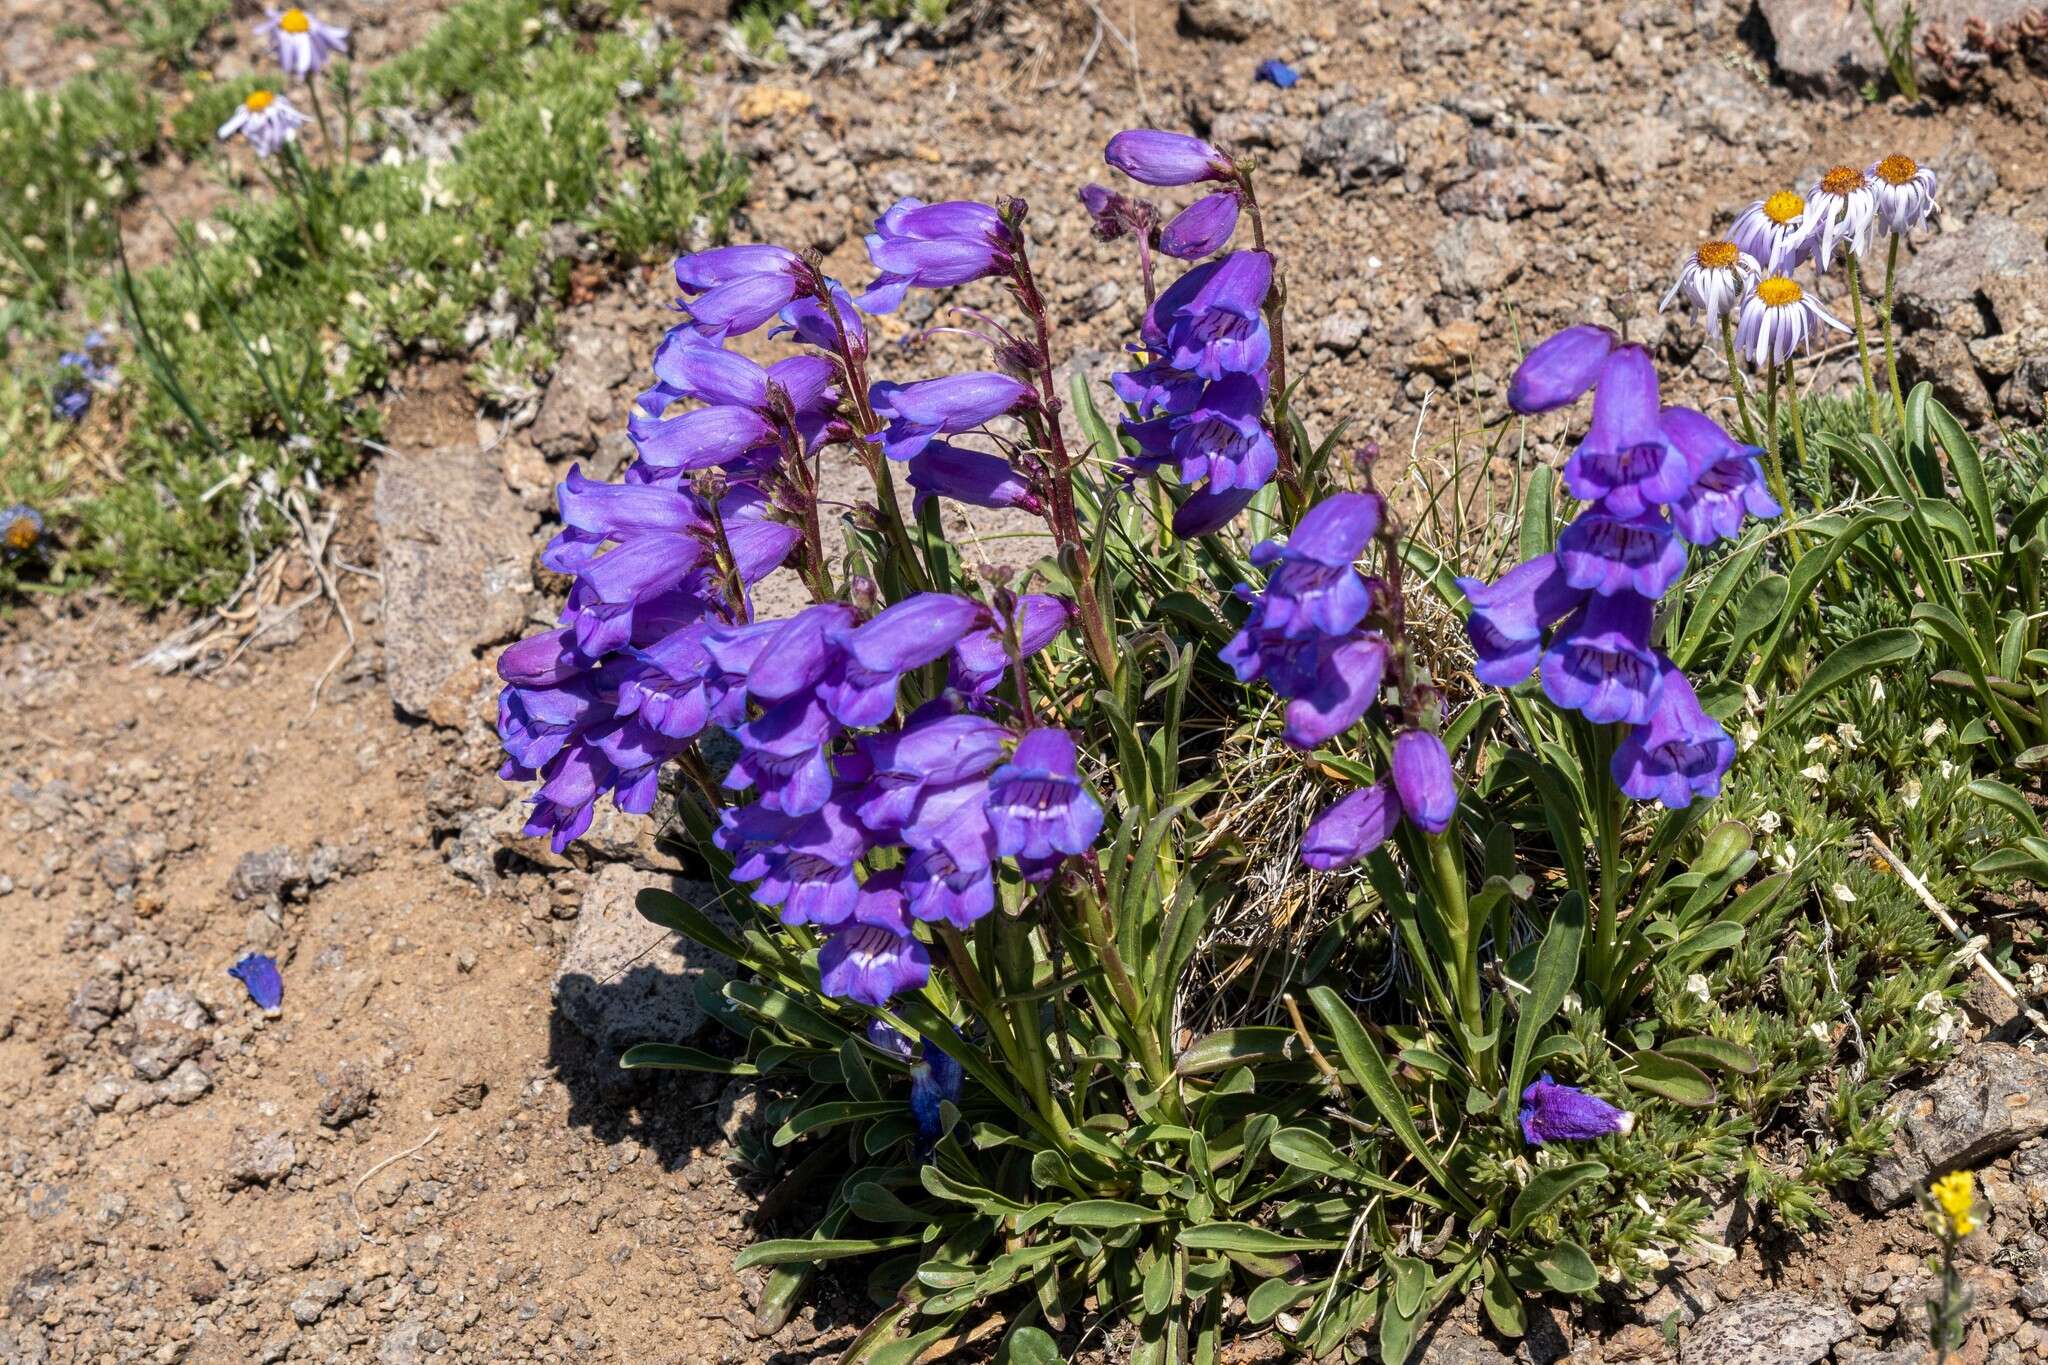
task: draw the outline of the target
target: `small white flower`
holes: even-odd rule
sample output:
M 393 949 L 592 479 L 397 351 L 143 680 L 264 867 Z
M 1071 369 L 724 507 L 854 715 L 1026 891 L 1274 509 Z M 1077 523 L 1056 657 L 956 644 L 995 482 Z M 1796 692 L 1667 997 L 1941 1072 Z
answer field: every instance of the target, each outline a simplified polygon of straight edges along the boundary
M 1937 179 L 1933 171 L 1917 164 L 1911 157 L 1894 153 L 1867 168 L 1866 177 L 1874 195 L 1877 217 L 1886 229 L 1900 235 L 1925 226 L 1937 210 L 1935 199 Z
M 1807 213 L 1815 264 L 1823 274 L 1831 267 L 1837 248 L 1844 248 L 1859 259 L 1868 254 L 1877 229 L 1877 200 L 1866 173 L 1850 166 L 1836 166 L 1827 171 L 1809 191 Z
M 1703 974 L 1694 973 L 1688 976 L 1684 984 L 1685 993 L 1696 996 L 1702 1003 L 1711 1003 L 1712 998 L 1710 986 Z
M 1834 742 L 1826 735 L 1815 735 L 1805 742 L 1803 751 L 1808 754 L 1832 748 Z
M 1810 350 L 1818 330 L 1825 325 L 1847 334 L 1851 329 L 1818 305 L 1797 283 L 1784 275 L 1773 275 L 1760 280 L 1743 302 L 1737 332 L 1737 349 L 1758 370 L 1782 365 L 1802 348 Z
M 1823 1044 L 1830 1043 L 1830 1033 L 1825 1024 L 1820 1021 L 1815 1021 L 1807 1027 L 1809 1034 L 1817 1041 Z
M 1922 731 L 1921 738 L 1922 745 L 1931 747 L 1935 742 L 1947 733 L 1947 727 L 1944 720 L 1936 719 Z
M 1908 778 L 1902 785 L 1900 791 L 1900 797 L 1902 805 L 1909 810 L 1916 808 L 1921 798 L 1922 790 L 1921 784 L 1917 778 Z
M 1742 251 L 1732 242 L 1724 240 L 1704 242 L 1682 260 L 1676 280 L 1659 305 L 1662 312 L 1681 296 L 1701 308 L 1709 329 L 1718 328 L 1723 315 L 1733 313 L 1746 293 L 1761 278 L 1762 268 L 1756 258 Z
M 1831 889 L 1832 894 L 1837 901 L 1844 903 L 1855 903 L 1858 899 L 1852 889 L 1844 883 L 1837 882 Z
M 1936 991 L 1929 991 L 1917 1000 L 1915 1008 L 1921 1012 L 1931 1014 L 1939 1014 L 1945 1012 L 1947 1008 L 1947 1002 L 1941 993 Z
M 1873 702 L 1882 702 L 1886 694 L 1881 679 L 1873 675 L 1871 682 L 1871 697 Z
M 1812 230 L 1807 218 L 1807 201 L 1791 190 L 1782 190 L 1752 204 L 1737 217 L 1729 235 L 1739 250 L 1756 260 L 1766 269 L 1774 272 L 1791 270 L 1809 255 Z
M 1749 749 L 1760 739 L 1760 732 L 1757 726 L 1751 721 L 1745 720 L 1739 728 L 1737 737 L 1739 748 L 1745 752 Z
M 1860 746 L 1861 738 L 1860 730 L 1853 724 L 1844 722 L 1835 728 L 1835 735 L 1844 749 L 1853 750 Z
M 1829 776 L 1828 769 L 1822 764 L 1816 763 L 1800 771 L 1799 775 L 1815 783 L 1825 783 Z
M 1659 1271 L 1669 1268 L 1670 1260 L 1668 1254 L 1654 1248 L 1640 1248 L 1635 1253 L 1638 1261 L 1652 1270 Z
M 1938 765 L 1939 776 L 1945 781 L 1953 777 L 1957 769 L 1955 764 L 1947 759 L 1943 759 Z
M 1774 832 L 1781 826 L 1782 818 L 1776 809 L 1767 809 L 1758 815 L 1757 820 L 1758 828 L 1766 833 Z
M 1562 1012 L 1569 1015 L 1575 1015 L 1581 1012 L 1584 1008 L 1582 1000 L 1575 991 L 1568 991 L 1561 1002 L 1560 1007 Z

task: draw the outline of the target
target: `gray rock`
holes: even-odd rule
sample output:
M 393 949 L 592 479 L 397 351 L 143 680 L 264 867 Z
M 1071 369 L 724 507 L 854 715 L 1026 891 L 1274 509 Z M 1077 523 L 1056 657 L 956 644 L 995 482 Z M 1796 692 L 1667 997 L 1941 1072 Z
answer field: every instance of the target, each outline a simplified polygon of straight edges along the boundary
M 395 705 L 412 716 L 425 717 L 434 701 L 467 670 L 479 648 L 516 636 L 525 620 L 531 587 L 529 528 L 532 520 L 505 486 L 494 460 L 482 449 L 453 447 L 433 452 L 385 455 L 380 465 L 374 497 L 383 579 L 386 680 Z
M 1895 1125 L 1892 1151 L 1874 1162 L 1864 1182 L 1865 1193 L 1879 1209 L 1889 1208 L 1910 1200 L 1932 1177 L 1946 1171 L 1979 1165 L 2048 1130 L 2048 1061 L 2022 1049 L 1988 1041 L 1962 1050 L 1926 1087 L 1896 1094 L 1886 1103 L 1886 1113 Z
M 107 976 L 94 976 L 81 983 L 75 992 L 67 1011 L 67 1016 L 74 1027 L 89 1032 L 96 1032 L 107 1025 L 120 1011 L 120 989 L 117 981 Z
M 684 1042 L 694 1037 L 707 1021 L 693 994 L 698 976 L 707 969 L 729 977 L 737 971 L 735 963 L 641 917 L 634 905 L 639 890 L 650 888 L 666 889 L 703 908 L 716 923 L 731 924 L 723 912 L 711 908 L 715 894 L 706 886 L 610 863 L 592 872 L 577 922 L 553 986 L 558 1007 L 571 1024 L 606 1051 L 616 1051 L 640 1042 Z
M 160 1081 L 204 1048 L 206 1040 L 202 1031 L 210 1020 L 207 1012 L 194 996 L 170 986 L 158 986 L 145 993 L 131 1014 L 136 1036 L 126 1055 L 130 1064 L 145 1080 Z
M 1944 232 L 1930 240 L 1900 266 L 1897 311 L 1902 322 L 1911 327 L 1943 326 L 1969 339 L 1985 332 L 1984 305 L 1980 300 L 1988 281 L 2002 275 L 2016 274 L 2044 264 L 2044 250 L 2038 233 L 2005 216 L 1981 215 L 1962 228 Z
M 171 1075 L 160 1083 L 156 1092 L 163 1101 L 177 1105 L 191 1104 L 206 1094 L 213 1088 L 212 1077 L 197 1062 L 189 1059 L 182 1062 Z
M 1382 100 L 1369 105 L 1341 104 L 1327 112 L 1306 138 L 1301 155 L 1302 168 L 1305 173 L 1334 175 L 1341 191 L 1349 192 L 1399 176 L 1407 160 L 1397 129 Z
M 334 1279 L 320 1279 L 308 1283 L 300 1294 L 291 1301 L 289 1308 L 293 1320 L 302 1326 L 310 1326 L 318 1322 L 325 1312 L 345 1296 L 348 1288 L 345 1281 Z
M 1368 331 L 1368 320 L 1363 313 L 1349 310 L 1328 313 L 1319 324 L 1315 336 L 1315 344 L 1318 349 L 1327 350 L 1339 355 L 1347 355 L 1357 350 Z
M 424 1358 L 422 1347 L 422 1337 L 426 1325 L 417 1319 L 409 1319 L 397 1325 L 384 1335 L 379 1346 L 377 1360 L 379 1365 L 419 1365 Z
M 2048 419 L 2048 345 L 2020 359 L 2011 378 L 2000 391 L 2000 404 L 2006 412 L 2024 421 L 2039 422 Z
M 1180 0 L 1179 13 L 1181 28 L 1193 35 L 1241 42 L 1251 37 L 1256 29 L 1270 22 L 1271 14 L 1263 0 Z
M 1898 347 L 1902 383 L 1910 386 L 1925 381 L 1932 386 L 1934 396 L 1968 426 L 1979 426 L 1993 419 L 1992 399 L 1976 369 L 1971 347 L 1950 331 L 1923 331 L 1905 334 Z
M 244 854 L 238 861 L 228 881 L 228 893 L 237 900 L 264 899 L 281 901 L 306 881 L 306 867 L 288 845 L 279 845 L 268 849 Z
M 1840 94 L 1858 92 L 1867 81 L 1885 79 L 1888 70 L 1868 16 L 1859 4 L 1841 4 L 1833 0 L 1762 0 L 1759 7 L 1772 35 L 1775 66 L 1795 89 Z M 1960 43 L 1967 24 L 1976 19 L 1992 30 L 2017 21 L 2038 7 L 2038 0 L 1918 0 L 1920 42 L 1937 29 Z M 1888 31 L 1896 31 L 1902 0 L 1877 0 L 1877 14 Z
M 97 1081 L 84 1092 L 83 1099 L 87 1106 L 96 1113 L 106 1113 L 112 1111 L 123 1097 L 133 1089 L 132 1083 L 118 1077 L 110 1076 Z
M 1520 275 L 1523 255 L 1513 249 L 1515 233 L 1506 224 L 1484 217 L 1468 217 L 1457 220 L 1436 238 L 1433 247 L 1443 292 L 1456 296 L 1475 296 L 1496 291 Z
M 612 391 L 632 379 L 640 363 L 630 345 L 628 333 L 612 327 L 589 324 L 569 327 L 564 337 L 558 365 L 526 437 L 549 459 L 577 458 L 593 453 L 604 430 L 623 426 L 622 405 Z
M 660 799 L 652 813 L 642 816 L 621 812 L 608 800 L 599 803 L 588 831 L 563 853 L 555 854 L 546 835 L 531 837 L 523 833 L 531 808 L 525 801 L 514 801 L 498 809 L 478 812 L 481 834 L 487 834 L 492 848 L 508 851 L 537 866 L 554 869 L 597 866 L 614 862 L 629 863 L 648 872 L 682 872 L 682 863 L 659 845 L 659 833 L 673 814 L 666 798 Z M 491 852 L 479 848 L 468 850 L 473 866 L 456 866 L 458 872 L 488 886 L 486 874 L 494 878 Z M 462 838 L 468 839 L 472 827 L 465 821 Z M 459 841 L 450 841 L 451 852 Z
M 327 1128 L 339 1129 L 369 1114 L 375 1097 L 375 1090 L 366 1071 L 353 1063 L 343 1063 L 321 1097 L 319 1111 L 320 1122 Z
M 1680 1339 L 1680 1365 L 1811 1365 L 1826 1358 L 1833 1345 L 1859 1335 L 1859 1325 L 1844 1306 L 1824 1304 L 1789 1292 L 1777 1291 L 1748 1296 L 1711 1311 Z
M 242 1128 L 237 1129 L 226 1156 L 226 1176 L 230 1188 L 252 1185 L 267 1185 L 288 1175 L 297 1162 L 293 1141 L 281 1130 L 260 1131 Z

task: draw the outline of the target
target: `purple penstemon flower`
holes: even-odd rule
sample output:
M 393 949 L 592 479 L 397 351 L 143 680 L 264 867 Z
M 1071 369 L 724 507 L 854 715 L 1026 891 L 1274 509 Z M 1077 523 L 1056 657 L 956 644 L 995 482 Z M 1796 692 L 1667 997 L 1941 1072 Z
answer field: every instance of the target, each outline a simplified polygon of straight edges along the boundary
M 239 132 L 260 157 L 273 156 L 296 138 L 298 129 L 308 121 L 283 95 L 266 89 L 258 89 L 250 92 L 227 120 L 217 129 L 217 139 L 224 141 Z
M 870 844 L 870 836 L 841 801 L 828 800 L 808 816 L 776 832 L 774 842 L 763 850 L 763 857 L 745 868 L 759 876 L 740 878 L 757 882 L 751 894 L 761 904 L 779 908 L 784 923 L 835 926 L 848 922 L 860 901 L 860 884 L 854 871 Z
M 851 295 L 838 279 L 828 279 L 825 284 L 833 305 L 829 311 L 815 293 L 801 295 L 777 314 L 778 325 L 769 332 L 770 339 L 794 338 L 828 352 L 847 351 L 857 360 L 867 358 L 869 344 L 865 325 Z
M 987 813 L 999 853 L 1019 859 L 1029 881 L 1050 876 L 1062 855 L 1078 855 L 1091 849 L 1102 828 L 1104 812 L 1079 776 L 1074 738 L 1066 729 L 1043 728 L 1030 731 L 1021 739 L 1010 761 L 997 769 L 988 783 Z
M 1428 834 L 1441 834 L 1447 827 L 1457 808 L 1457 787 L 1449 754 L 1441 738 L 1430 731 L 1410 728 L 1397 735 L 1392 748 L 1392 776 L 1405 818 Z
M 942 497 L 961 504 L 994 509 L 1017 508 L 1036 513 L 1044 506 L 1027 479 L 1002 457 L 934 440 L 909 461 L 909 483 L 915 492 L 914 507 L 920 507 L 931 498 Z
M 1776 518 L 1783 510 L 1769 492 L 1760 459 L 1762 448 L 1740 444 L 1710 418 L 1687 407 L 1665 408 L 1659 420 L 1666 437 L 1684 453 L 1695 472 L 1690 490 L 1669 508 L 1677 533 L 1693 545 L 1705 545 L 1737 536 L 1745 517 Z
M 1657 702 L 1663 679 L 1661 660 L 1649 643 L 1653 607 L 1647 598 L 1626 592 L 1592 596 L 1560 626 L 1538 666 L 1544 692 L 1557 706 L 1580 712 L 1595 723 L 1622 722 L 1641 724 L 1648 720 Z
M 961 373 L 907 384 L 883 382 L 872 385 L 871 402 L 875 412 L 888 423 L 880 438 L 885 455 L 892 460 L 909 460 L 924 450 L 936 437 L 971 431 L 998 417 L 1034 408 L 1038 400 L 1030 385 L 1010 375 L 990 371 Z
M 1339 870 L 1368 856 L 1386 842 L 1399 826 L 1403 810 L 1392 780 L 1384 779 L 1370 786 L 1354 790 L 1317 816 L 1305 832 L 1301 847 L 1301 859 L 1310 868 L 1323 871 Z
M 1733 739 L 1702 709 L 1692 687 L 1676 667 L 1660 658 L 1662 678 L 1657 702 L 1646 723 L 1632 729 L 1617 748 L 1611 762 L 1611 776 L 1624 793 L 1636 800 L 1654 800 L 1671 809 L 1682 809 L 1698 798 L 1718 798 L 1722 782 L 1737 753 Z
M 255 29 L 259 40 L 267 40 L 281 68 L 295 80 L 307 80 L 322 71 L 334 55 L 347 55 L 349 30 L 323 22 L 301 7 L 283 9 L 267 8 L 265 20 Z
M 1105 146 L 1104 161 L 1136 181 L 1156 187 L 1173 187 L 1203 182 L 1235 179 L 1236 172 L 1229 159 L 1208 143 L 1191 135 L 1152 129 L 1130 129 L 1115 134 Z
M 864 923 L 851 924 L 832 931 L 820 948 L 818 962 L 822 989 L 828 995 L 879 1009 L 894 996 L 922 988 L 930 979 L 930 951 L 911 934 L 907 913 L 900 934 L 896 928 Z
M 1174 463 L 1181 483 L 1190 486 L 1200 483 L 1215 491 L 1263 488 L 1277 470 L 1277 449 L 1262 417 L 1266 394 L 1262 377 L 1236 374 L 1206 385 L 1196 405 L 1186 412 L 1125 425 L 1125 431 L 1139 444 L 1142 454 L 1131 462 L 1134 468 L 1153 468 L 1164 463 Z
M 984 699 L 1009 672 L 1011 662 L 1007 636 L 1009 627 L 1015 626 L 1019 659 L 1029 659 L 1050 645 L 1075 619 L 1078 611 L 1070 599 L 1050 594 L 1027 594 L 1016 601 L 1005 621 L 999 600 L 996 621 L 986 628 L 965 634 L 954 647 L 948 683 L 966 694 L 972 704 Z
M 1559 534 L 1557 553 L 1568 584 L 1600 594 L 1632 594 L 1653 600 L 1661 597 L 1685 570 L 1686 547 L 1674 536 L 1670 522 L 1657 510 L 1647 508 L 1626 515 L 1598 502 L 1583 512 Z
M 1533 1146 L 1559 1141 L 1589 1141 L 1615 1134 L 1627 1134 L 1632 1130 L 1635 1116 L 1577 1088 L 1554 1081 L 1546 1072 L 1524 1089 L 1519 1120 L 1526 1141 Z
M 1607 359 L 1620 342 L 1609 329 L 1582 324 L 1563 329 L 1536 346 L 1523 359 L 1511 379 L 1507 400 L 1513 411 L 1526 415 L 1547 411 L 1578 400 L 1598 382 Z
M 922 922 L 945 923 L 964 930 L 992 911 L 995 904 L 995 883 L 992 864 L 962 866 L 952 852 L 942 846 L 912 852 L 904 867 L 904 887 L 911 915 Z
M 985 775 L 1001 761 L 1009 732 L 995 722 L 971 713 L 914 718 L 902 728 L 859 740 L 859 748 L 870 764 L 870 773 L 854 807 L 863 824 L 875 830 L 898 830 L 915 815 L 918 799 L 927 787 L 946 787 Z
M 1685 495 L 1692 483 L 1692 464 L 1660 428 L 1660 396 L 1654 364 L 1644 348 L 1632 345 L 1617 349 L 1604 361 L 1594 397 L 1592 422 L 1584 439 L 1567 461 L 1563 473 L 1566 489 L 1577 499 L 1600 504 L 1605 512 L 1621 517 L 1636 517 L 1652 506 L 1673 503 Z
M 919 1044 L 919 1060 L 911 1066 L 910 1108 L 918 1127 L 920 1147 L 928 1151 L 946 1132 L 942 1106 L 948 1104 L 958 1107 L 963 1087 L 964 1071 L 960 1064 L 926 1038 Z
M 1164 254 L 1184 260 L 1198 260 L 1223 249 L 1233 236 L 1239 215 L 1240 199 L 1238 191 L 1232 188 L 1202 197 L 1176 214 L 1161 231 L 1158 244 Z
M 1546 554 L 1522 562 L 1492 585 L 1471 577 L 1455 580 L 1473 606 L 1466 627 L 1477 656 L 1475 676 L 1489 686 L 1512 687 L 1525 680 L 1534 669 L 1543 650 L 1543 632 L 1567 616 L 1585 600 L 1587 591 L 1569 585 L 1556 555 Z
M 1252 550 L 1251 561 L 1257 567 L 1271 567 L 1260 613 L 1260 626 L 1290 637 L 1308 634 L 1341 635 L 1356 627 L 1371 607 L 1371 592 L 1355 564 L 1379 529 L 1384 505 L 1375 493 L 1333 493 L 1304 513 L 1284 543 L 1266 539 Z
M 716 340 L 748 333 L 768 322 L 811 289 L 811 274 L 800 258 L 785 247 L 762 244 L 744 244 L 716 248 L 680 257 L 673 266 L 677 283 L 685 298 L 682 307 L 699 333 Z
M 881 274 L 857 302 L 869 313 L 889 313 L 899 307 L 908 289 L 948 287 L 1007 273 L 1012 269 L 1016 236 L 997 208 L 968 200 L 928 205 L 915 198 L 903 198 L 884 213 L 866 239 L 869 258 Z
M 1265 370 L 1272 343 L 1262 312 L 1272 281 L 1273 258 L 1265 251 L 1242 250 L 1192 268 L 1161 293 L 1148 314 L 1140 336 L 1147 349 L 1162 356 L 1176 368 L 1213 382 L 1227 374 L 1260 374 Z

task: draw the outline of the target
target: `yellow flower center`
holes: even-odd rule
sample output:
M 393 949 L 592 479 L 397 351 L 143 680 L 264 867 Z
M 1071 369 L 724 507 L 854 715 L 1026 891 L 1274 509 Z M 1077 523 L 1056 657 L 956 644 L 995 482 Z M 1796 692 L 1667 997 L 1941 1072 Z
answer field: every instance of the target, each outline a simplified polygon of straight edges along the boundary
M 1703 243 L 1696 252 L 1697 263 L 1703 268 L 1721 270 L 1735 266 L 1738 258 L 1738 249 L 1732 242 L 1716 240 Z
M 4 541 L 8 548 L 20 552 L 24 552 L 32 548 L 37 542 L 39 535 L 35 522 L 25 516 L 16 518 L 7 527 L 4 534 Z
M 1789 226 L 1804 214 L 1805 202 L 1802 196 L 1792 191 L 1787 190 L 1774 193 L 1763 202 L 1763 212 L 1777 227 Z
M 1781 276 L 1774 276 L 1761 281 L 1757 287 L 1757 297 L 1767 306 L 1775 308 L 1797 303 L 1803 296 L 1802 288 L 1791 279 Z
M 1828 171 L 1821 179 L 1821 187 L 1826 193 L 1838 197 L 1843 197 L 1864 185 L 1863 173 L 1849 166 L 1836 166 Z
M 305 12 L 298 8 L 289 8 L 279 18 L 279 27 L 285 32 L 296 34 L 304 34 L 310 30 L 310 20 Z
M 1910 157 L 1900 154 L 1893 154 L 1882 159 L 1875 168 L 1877 175 L 1892 186 L 1901 186 L 1910 182 L 1916 177 L 1919 169 L 1916 162 Z
M 265 110 L 274 102 L 275 96 L 267 90 L 259 89 L 250 92 L 245 101 L 245 108 L 252 113 L 259 113 Z

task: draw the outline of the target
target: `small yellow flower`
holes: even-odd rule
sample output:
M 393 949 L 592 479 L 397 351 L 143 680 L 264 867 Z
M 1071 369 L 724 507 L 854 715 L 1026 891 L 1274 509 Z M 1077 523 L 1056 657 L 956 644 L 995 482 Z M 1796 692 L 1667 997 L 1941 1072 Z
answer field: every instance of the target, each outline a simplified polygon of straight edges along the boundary
M 1977 1227 L 1974 1211 L 1974 1188 L 1972 1176 L 1966 1171 L 1956 1171 L 1934 1180 L 1930 1192 L 1933 1200 L 1953 1236 L 1959 1239 L 1969 1236 Z

